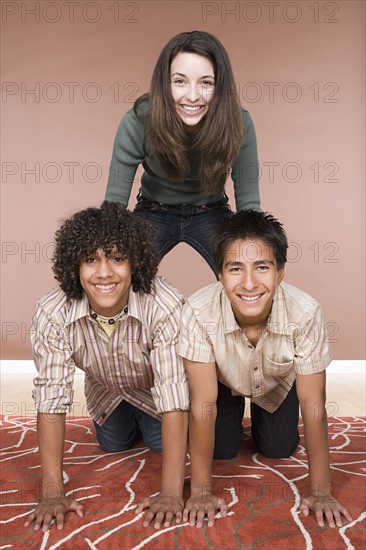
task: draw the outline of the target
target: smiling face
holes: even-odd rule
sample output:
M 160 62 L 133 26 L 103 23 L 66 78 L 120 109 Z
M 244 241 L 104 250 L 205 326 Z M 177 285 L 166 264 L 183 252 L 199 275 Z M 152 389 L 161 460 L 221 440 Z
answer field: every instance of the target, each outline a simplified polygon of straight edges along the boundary
M 171 91 L 176 110 L 181 119 L 186 125 L 193 126 L 199 123 L 208 111 L 210 103 L 213 97 L 215 86 L 215 80 L 214 69 L 208 58 L 194 53 L 182 52 L 176 55 L 172 61 L 170 69 L 171 85 Z
M 98 249 L 96 252 L 80 264 L 79 276 L 81 285 L 88 297 L 91 308 L 97 313 L 106 317 L 111 317 L 117 315 L 127 305 L 131 280 L 131 271 L 129 261 L 116 251 L 112 255 L 107 257 L 102 249 Z
M 231 304 L 236 320 L 241 328 L 253 326 L 265 326 L 270 313 L 277 285 L 282 281 L 284 274 L 284 268 L 277 269 L 276 262 L 271 248 L 259 239 L 235 240 L 225 253 L 222 271 L 219 278 L 224 287 Z

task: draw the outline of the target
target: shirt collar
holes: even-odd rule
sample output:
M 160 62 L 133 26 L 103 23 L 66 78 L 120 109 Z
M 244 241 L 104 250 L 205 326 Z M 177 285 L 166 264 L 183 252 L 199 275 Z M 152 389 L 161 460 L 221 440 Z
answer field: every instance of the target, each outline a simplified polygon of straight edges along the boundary
M 284 294 L 281 284 L 277 286 L 276 291 L 274 296 L 272 308 L 268 324 L 268 330 L 274 333 L 283 334 L 289 334 L 292 327 L 289 326 L 288 321 L 287 313 L 285 305 Z M 224 329 L 225 333 L 233 332 L 240 329 L 240 328 L 236 320 L 229 300 L 223 287 L 222 290 L 220 299 L 221 301 L 221 308 L 224 325 Z
M 220 297 L 221 303 L 221 307 L 222 315 L 224 323 L 224 329 L 225 333 L 233 332 L 240 329 L 240 328 L 236 320 L 232 309 L 231 304 L 226 294 L 224 287 L 222 287 L 221 298 Z
M 89 312 L 89 304 L 87 296 L 84 291 L 81 300 L 71 300 L 71 306 L 68 313 L 66 320 L 65 325 L 68 325 L 78 320 L 83 317 L 88 316 Z
M 90 308 L 89 303 L 87 296 L 84 291 L 81 300 L 71 300 L 71 306 L 67 316 L 66 323 L 64 324 L 68 325 L 84 317 L 89 317 Z M 131 285 L 129 290 L 128 311 L 127 317 L 130 316 L 134 317 L 142 323 L 143 313 L 141 299 L 141 292 L 134 292 Z
M 273 333 L 282 334 L 290 334 L 294 327 L 289 325 L 284 294 L 284 290 L 280 283 L 276 289 L 276 291 L 273 302 L 270 318 L 268 325 L 268 329 Z

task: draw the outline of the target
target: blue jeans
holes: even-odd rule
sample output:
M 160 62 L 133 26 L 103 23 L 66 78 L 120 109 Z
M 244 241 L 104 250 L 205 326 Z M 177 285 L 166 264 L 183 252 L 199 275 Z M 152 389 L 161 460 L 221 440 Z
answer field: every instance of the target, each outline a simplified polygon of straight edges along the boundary
M 231 217 L 233 214 L 231 210 L 226 196 L 214 203 L 207 205 L 198 206 L 186 205 L 168 205 L 147 200 L 142 195 L 138 195 L 137 200 L 138 201 L 134 211 L 141 213 L 154 225 L 157 231 L 157 246 L 160 260 L 172 249 L 181 242 L 185 242 L 196 250 L 208 264 L 217 277 L 217 271 L 214 266 L 211 250 L 211 238 L 216 224 L 225 217 Z
M 253 440 L 259 452 L 268 458 L 286 458 L 295 452 L 300 440 L 298 428 L 299 412 L 299 403 L 296 390 L 296 381 L 292 387 L 285 399 L 274 413 L 270 413 L 257 405 L 251 402 L 251 430 Z M 235 457 L 239 452 L 243 428 L 242 423 L 245 402 L 244 397 L 231 395 L 231 389 L 218 382 L 217 416 L 215 428 L 215 438 L 214 459 L 229 459 Z
M 119 452 L 129 449 L 141 434 L 145 445 L 155 452 L 162 452 L 161 427 L 161 422 L 148 414 L 135 407 L 126 401 L 122 401 L 108 418 L 101 427 L 95 421 L 94 424 L 98 441 L 102 449 L 107 452 Z

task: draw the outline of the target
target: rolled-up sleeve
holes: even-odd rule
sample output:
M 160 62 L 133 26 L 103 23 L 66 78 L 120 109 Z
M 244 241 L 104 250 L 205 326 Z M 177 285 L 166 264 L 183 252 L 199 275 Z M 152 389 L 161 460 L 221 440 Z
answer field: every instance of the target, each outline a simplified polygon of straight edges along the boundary
M 73 400 L 73 386 L 75 367 L 68 338 L 63 326 L 57 319 L 51 319 L 39 304 L 32 322 L 31 337 L 34 362 L 39 375 L 34 379 L 34 389 L 32 393 L 37 412 L 46 413 L 69 413 Z
M 182 309 L 182 303 L 179 303 L 159 324 L 154 332 L 153 341 L 153 349 L 151 352 L 150 359 L 154 374 L 154 386 L 150 389 L 157 409 L 159 413 L 169 412 L 181 410 L 189 410 L 190 404 L 188 382 L 182 359 L 178 354 L 177 348 L 178 344 L 180 327 L 180 320 Z
M 306 322 L 302 328 L 295 344 L 295 348 L 294 369 L 297 374 L 304 375 L 317 373 L 325 370 L 332 360 L 329 344 L 329 338 L 320 306 L 317 304 L 312 312 L 309 314 Z
M 186 303 L 183 308 L 180 336 L 178 350 L 180 356 L 194 362 L 210 363 L 215 362 L 215 356 L 213 347 L 207 335 L 203 325 L 198 320 L 194 311 L 188 302 Z

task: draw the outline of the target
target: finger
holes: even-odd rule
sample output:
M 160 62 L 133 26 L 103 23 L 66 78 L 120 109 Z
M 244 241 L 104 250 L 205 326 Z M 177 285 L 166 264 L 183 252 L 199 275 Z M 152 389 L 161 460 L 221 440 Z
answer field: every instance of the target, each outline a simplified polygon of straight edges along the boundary
M 340 506 L 339 509 L 340 513 L 344 515 L 348 521 L 352 521 L 352 518 L 350 514 L 347 509 L 343 506 Z
M 183 511 L 183 518 L 182 516 L 183 522 L 187 522 L 188 520 L 190 509 L 189 510 L 186 506 Z
M 306 518 L 309 514 L 309 507 L 303 504 L 303 505 L 300 506 L 300 511 Z
M 77 516 L 78 515 L 80 517 L 84 517 L 85 513 L 85 509 L 83 505 L 79 505 L 81 506 L 76 509 Z
M 76 512 L 79 516 L 83 516 L 85 511 L 84 505 L 80 503 L 75 500 L 72 500 L 70 504 L 68 509 Z
M 338 527 L 342 527 L 343 525 L 343 524 L 340 512 L 338 509 L 333 509 L 333 514 L 336 524 Z
M 196 527 L 201 528 L 203 527 L 205 515 L 206 515 L 206 511 L 201 509 L 199 509 L 196 518 Z
M 221 499 L 219 499 L 218 506 L 223 517 L 227 515 L 228 505 L 225 500 Z
M 196 523 L 197 508 L 194 507 L 193 509 L 192 507 L 189 513 L 189 522 L 190 526 L 194 526 Z
M 160 529 L 161 526 L 164 519 L 164 518 L 165 513 L 160 511 L 156 513 L 155 521 L 154 524 L 154 528 L 156 529 Z
M 138 503 L 136 509 L 135 508 L 135 513 L 136 515 L 140 513 L 145 509 L 150 507 L 150 505 L 149 498 L 145 498 L 143 501 Z
M 329 527 L 334 528 L 335 526 L 334 518 L 333 514 L 333 510 L 328 507 L 329 506 L 325 507 L 324 505 L 324 513 L 328 523 Z
M 308 499 L 307 498 L 303 498 L 301 501 L 300 508 L 300 512 L 306 517 L 309 515 L 310 511 L 310 503 Z
M 38 514 L 36 518 L 33 526 L 33 530 L 37 531 L 38 530 L 39 530 L 43 522 L 44 518 L 43 514 Z
M 171 524 L 173 517 L 173 512 L 169 511 L 165 514 L 164 528 L 165 527 L 169 527 Z
M 147 513 L 146 511 L 143 522 L 143 527 L 148 527 L 152 521 L 155 515 L 155 513 L 150 510 Z
M 207 513 L 208 523 L 207 522 L 208 527 L 212 527 L 214 525 L 215 519 L 215 510 L 213 509 L 209 509 Z
M 175 517 L 175 522 L 177 523 L 181 523 L 183 518 L 183 515 L 181 510 L 177 511 L 176 510 Z
M 30 525 L 34 520 L 36 518 L 36 514 L 37 513 L 33 512 L 30 514 L 29 515 L 24 524 L 24 527 L 26 527 Z
M 64 518 L 64 513 L 60 512 L 56 514 L 56 526 L 58 530 L 59 530 L 63 529 L 64 525 L 64 521 L 65 517 Z
M 53 514 L 50 513 L 46 513 L 43 520 L 43 526 L 42 528 L 43 532 L 46 532 L 48 529 L 49 531 L 51 520 L 52 522 Z
M 321 505 L 319 504 L 315 504 L 314 506 L 314 510 L 316 518 L 316 520 L 319 526 L 322 527 L 324 526 L 323 511 L 323 509 Z

